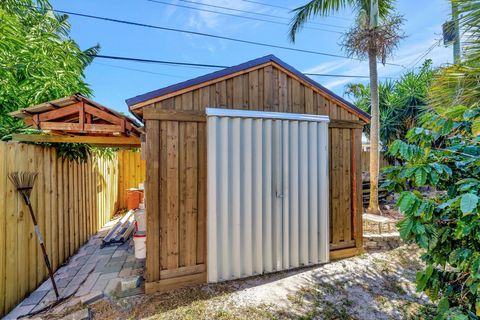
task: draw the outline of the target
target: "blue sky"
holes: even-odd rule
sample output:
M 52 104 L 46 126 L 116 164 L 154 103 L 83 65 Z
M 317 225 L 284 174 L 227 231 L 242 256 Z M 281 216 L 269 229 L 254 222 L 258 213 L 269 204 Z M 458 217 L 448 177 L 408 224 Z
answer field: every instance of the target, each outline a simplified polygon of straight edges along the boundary
M 322 56 L 243 44 L 228 41 L 132 26 L 71 16 L 70 21 L 72 28 L 71 37 L 84 49 L 99 43 L 101 47 L 100 54 L 152 59 L 223 65 L 234 65 L 268 54 L 273 54 L 303 72 L 358 75 L 368 75 L 368 66 L 366 62 Z M 54 9 L 76 12 L 156 25 L 209 33 L 254 41 L 343 55 L 340 45 L 341 34 L 316 30 L 321 28 L 336 31 L 346 31 L 353 23 L 354 17 L 350 11 L 342 12 L 336 17 L 317 19 L 300 33 L 295 44 L 291 44 L 287 39 L 288 26 L 193 10 L 142 0 L 85 0 L 79 1 L 51 0 Z M 94 91 L 94 99 L 105 105 L 126 113 L 125 99 L 153 90 L 211 72 L 217 69 L 181 67 L 96 59 L 86 71 L 86 79 Z M 397 2 L 397 11 L 406 18 L 404 28 L 407 38 L 402 41 L 395 55 L 389 61 L 411 68 L 420 65 L 423 60 L 419 60 L 441 36 L 441 25 L 449 16 L 450 7 L 448 0 L 433 0 L 423 1 L 403 0 Z M 292 17 L 287 10 L 257 4 L 242 0 L 191 0 L 191 1 L 278 16 Z M 359 80 L 344 78 L 311 77 L 342 96 L 347 83 Z M 441 65 L 452 61 L 452 49 L 438 45 L 425 57 L 433 59 L 435 65 Z M 161 0 L 165 2 L 288 23 L 288 19 L 279 19 L 199 6 L 175 0 Z M 407 69 L 388 65 L 379 67 L 379 75 L 385 77 L 397 77 Z M 292 1 L 258 0 L 262 2 L 287 7 L 295 7 L 307 1 L 296 0 Z M 318 23 L 333 25 L 327 27 Z

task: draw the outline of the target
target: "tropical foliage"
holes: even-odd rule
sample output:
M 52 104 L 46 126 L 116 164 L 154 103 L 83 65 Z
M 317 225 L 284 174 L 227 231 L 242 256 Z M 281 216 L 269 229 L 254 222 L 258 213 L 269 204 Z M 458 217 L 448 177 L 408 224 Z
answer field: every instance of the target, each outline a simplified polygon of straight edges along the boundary
M 83 51 L 78 46 L 69 36 L 70 26 L 67 15 L 57 15 L 52 12 L 50 3 L 46 0 L 2 0 L 0 4 L 0 139 L 9 140 L 11 134 L 17 132 L 36 134 L 37 130 L 25 128 L 23 122 L 8 115 L 11 111 L 78 93 L 87 96 L 91 95 L 92 91 L 84 79 L 84 69 L 88 66 L 99 49 L 98 45 Z M 90 153 L 95 152 L 107 156 L 111 156 L 112 150 L 95 148 L 81 144 L 53 144 L 60 157 L 78 160 L 85 160 Z
M 2 0 L 0 4 L 0 133 L 2 137 L 9 133 L 22 129 L 22 124 L 18 121 L 7 116 L 9 112 L 47 101 L 76 93 L 80 93 L 86 96 L 91 95 L 91 90 L 84 80 L 84 69 L 92 60 L 91 55 L 97 53 L 98 45 L 83 52 L 69 36 L 70 26 L 66 15 L 57 15 L 48 10 L 51 6 L 47 0 Z
M 384 64 L 387 57 L 393 52 L 403 35 L 400 30 L 403 20 L 400 16 L 394 15 L 394 0 L 311 0 L 306 4 L 293 10 L 294 14 L 289 33 L 290 40 L 294 42 L 297 34 L 310 19 L 316 16 L 327 16 L 349 8 L 355 10 L 356 23 L 344 36 L 342 47 L 347 54 L 361 59 L 368 58 L 370 75 L 371 113 L 370 158 L 370 198 L 368 212 L 376 214 L 380 213 L 378 201 L 379 150 L 379 127 L 380 123 L 379 110 L 379 102 L 377 60 L 381 60 Z
M 430 92 L 431 109 L 422 116 L 420 127 L 409 130 L 405 140 L 396 140 L 389 148 L 390 154 L 404 161 L 404 165 L 387 169 L 388 181 L 385 186 L 401 193 L 397 203 L 401 212 L 406 216 L 399 224 L 400 235 L 406 240 L 415 242 L 426 251 L 422 256 L 426 264 L 425 270 L 417 274 L 417 291 L 423 291 L 434 301 L 438 302 L 438 319 L 478 319 L 480 315 L 480 154 L 480 90 L 477 83 L 480 72 L 480 29 L 480 0 L 454 0 L 458 3 L 461 13 L 460 23 L 468 35 L 468 42 L 465 47 L 464 59 L 461 63 L 440 70 L 434 79 Z M 436 192 L 424 193 L 426 187 Z
M 426 108 L 428 101 L 428 89 L 432 81 L 434 75 L 434 71 L 431 60 L 426 60 L 419 70 L 411 70 L 403 74 L 399 79 L 394 81 L 389 80 L 379 83 L 379 100 L 380 122 L 380 141 L 384 149 L 395 140 L 404 138 L 409 129 L 418 126 L 418 118 Z M 369 113 L 371 109 L 370 86 L 359 83 L 347 84 L 346 90 L 346 94 L 353 98 L 354 104 L 363 110 Z M 368 137 L 371 129 L 365 125 L 364 131 Z

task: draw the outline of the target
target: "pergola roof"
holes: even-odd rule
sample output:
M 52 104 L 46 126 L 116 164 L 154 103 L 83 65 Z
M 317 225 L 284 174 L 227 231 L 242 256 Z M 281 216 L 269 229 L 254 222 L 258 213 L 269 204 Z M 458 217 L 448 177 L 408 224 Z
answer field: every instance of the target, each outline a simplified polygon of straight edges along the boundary
M 11 116 L 22 119 L 28 125 L 49 134 L 33 135 L 14 135 L 13 140 L 40 142 L 74 142 L 108 146 L 140 146 L 140 136 L 143 130 L 133 119 L 117 112 L 87 98 L 79 94 L 74 95 L 36 105 L 16 111 L 10 113 Z

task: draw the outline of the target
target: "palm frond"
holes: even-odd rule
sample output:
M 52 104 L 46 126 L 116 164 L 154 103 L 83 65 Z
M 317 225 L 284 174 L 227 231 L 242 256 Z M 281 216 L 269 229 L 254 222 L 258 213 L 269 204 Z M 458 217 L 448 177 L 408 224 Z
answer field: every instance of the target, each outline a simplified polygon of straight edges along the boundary
M 370 0 L 311 0 L 310 2 L 293 10 L 294 16 L 290 24 L 289 37 L 290 41 L 295 42 L 296 36 L 298 34 L 308 21 L 316 16 L 324 17 L 330 15 L 334 15 L 347 8 L 352 8 L 357 18 L 363 11 L 368 18 L 370 15 Z M 379 15 L 381 19 L 386 19 L 393 12 L 395 0 L 379 0 Z
M 85 67 L 92 63 L 95 56 L 99 53 L 100 49 L 101 48 L 99 44 L 96 45 L 87 49 L 82 52 L 81 59 L 84 64 Z
M 291 22 L 289 34 L 289 37 L 292 42 L 295 42 L 296 35 L 304 26 L 309 20 L 315 16 L 326 16 L 337 13 L 342 10 L 346 8 L 355 4 L 355 0 L 312 0 L 306 4 L 293 10 L 294 16 Z

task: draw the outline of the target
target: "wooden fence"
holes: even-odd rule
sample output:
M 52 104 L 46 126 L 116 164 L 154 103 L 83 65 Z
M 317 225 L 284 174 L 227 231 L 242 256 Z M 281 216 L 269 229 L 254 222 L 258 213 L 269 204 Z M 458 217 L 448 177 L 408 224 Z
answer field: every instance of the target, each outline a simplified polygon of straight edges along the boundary
M 47 278 L 47 272 L 27 207 L 6 175 L 14 171 L 34 171 L 39 172 L 31 197 L 33 206 L 54 271 L 107 222 L 119 207 L 124 204 L 119 199 L 119 181 L 127 185 L 128 177 L 119 177 L 123 172 L 133 170 L 124 168 L 123 163 L 131 164 L 130 157 L 136 161 L 140 152 L 124 152 L 109 159 L 93 156 L 85 162 L 65 161 L 57 157 L 55 149 L 25 144 L 0 142 L 0 207 L 0 316 L 5 314 Z
M 144 160 L 141 160 L 139 151 L 122 150 L 117 153 L 118 154 L 119 172 L 118 186 L 119 198 L 119 207 L 123 208 L 127 206 L 127 200 L 126 202 L 127 193 L 127 189 L 132 188 L 138 188 L 139 184 L 144 182 L 146 177 L 146 165 Z
M 362 172 L 369 172 L 370 154 L 370 152 L 368 151 L 362 151 L 362 158 L 361 156 L 362 162 Z M 381 169 L 385 167 L 390 165 L 386 159 L 384 157 L 382 152 L 380 155 L 379 169 Z

